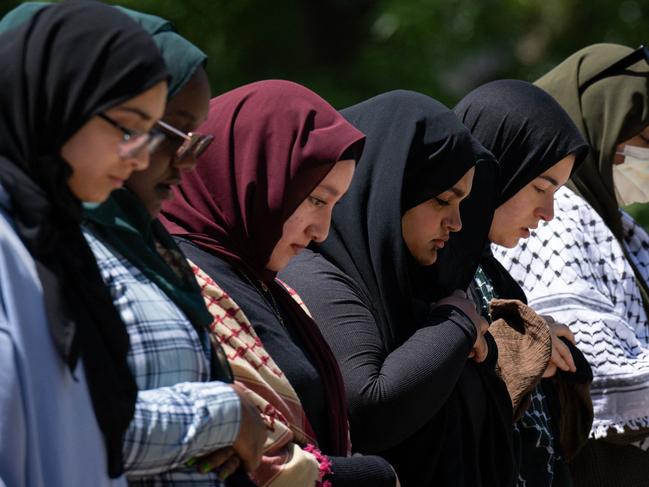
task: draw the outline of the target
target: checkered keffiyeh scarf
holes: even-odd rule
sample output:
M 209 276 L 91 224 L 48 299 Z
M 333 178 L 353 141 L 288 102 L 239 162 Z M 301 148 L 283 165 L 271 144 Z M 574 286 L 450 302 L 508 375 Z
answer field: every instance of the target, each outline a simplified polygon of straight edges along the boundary
M 530 238 L 514 249 L 494 248 L 494 254 L 524 289 L 531 305 L 537 312 L 550 315 L 569 326 L 575 335 L 578 346 L 590 363 L 594 377 L 591 389 L 595 417 L 591 434 L 593 438 L 607 437 L 609 430 L 619 432 L 649 428 L 649 328 L 639 289 L 631 266 L 617 240 L 597 212 L 583 199 L 567 188 L 562 188 L 556 193 L 555 218 L 549 222 L 542 223 Z M 645 280 L 649 279 L 649 235 L 626 213 L 622 212 L 625 245 L 631 258 Z
M 288 380 L 266 351 L 261 341 L 243 312 L 226 292 L 196 265 L 189 262 L 199 284 L 207 306 L 214 318 L 210 328 L 221 344 L 230 365 L 236 381 L 248 389 L 268 428 L 268 434 L 261 465 L 251 476 L 258 486 L 286 487 L 327 485 L 328 481 L 322 482 L 322 478 L 328 469 L 328 459 L 317 450 L 314 436 L 298 397 Z M 299 298 L 294 296 L 301 305 Z

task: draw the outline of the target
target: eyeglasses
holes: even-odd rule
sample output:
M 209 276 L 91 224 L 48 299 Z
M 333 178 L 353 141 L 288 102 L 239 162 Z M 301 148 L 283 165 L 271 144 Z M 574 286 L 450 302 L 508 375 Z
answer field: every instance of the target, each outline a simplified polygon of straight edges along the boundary
M 152 153 L 166 136 L 159 131 L 155 130 L 147 132 L 138 132 L 127 128 L 106 114 L 102 112 L 97 115 L 102 119 L 122 132 L 122 140 L 119 144 L 120 150 L 120 157 L 125 159 L 135 157 L 139 155 L 145 148 L 148 155 Z
M 625 69 L 643 59 L 649 64 L 649 48 L 642 45 L 640 47 L 631 53 L 600 72 L 580 86 L 579 91 L 580 96 L 591 85 L 600 80 L 620 73 Z
M 177 129 L 171 125 L 160 120 L 156 122 L 157 126 L 169 134 L 183 140 L 182 144 L 176 151 L 176 158 L 180 160 L 189 154 L 195 159 L 202 155 L 212 142 L 214 138 L 212 135 L 205 135 L 193 132 L 185 133 Z

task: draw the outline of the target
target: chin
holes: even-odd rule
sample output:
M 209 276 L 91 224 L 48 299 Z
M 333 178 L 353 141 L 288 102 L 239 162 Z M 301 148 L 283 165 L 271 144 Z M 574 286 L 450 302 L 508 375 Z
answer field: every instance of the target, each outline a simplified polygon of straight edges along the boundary
M 421 256 L 416 257 L 417 262 L 422 266 L 426 267 L 429 266 L 433 265 L 437 260 L 437 254 L 436 252 L 432 255 L 428 254 Z
M 290 262 L 290 258 L 279 258 L 275 257 L 268 262 L 265 267 L 268 271 L 280 273 Z
M 73 192 L 77 198 L 81 201 L 85 203 L 90 203 L 101 204 L 105 202 L 109 198 L 112 191 L 103 192 L 77 194 Z
M 162 201 L 157 201 L 152 203 L 148 204 L 145 205 L 148 212 L 152 218 L 157 218 L 160 214 L 162 207 Z
M 508 239 L 506 239 L 503 241 L 494 241 L 495 244 L 506 248 L 515 248 L 519 243 L 521 239 L 522 238 L 516 237 L 512 237 Z

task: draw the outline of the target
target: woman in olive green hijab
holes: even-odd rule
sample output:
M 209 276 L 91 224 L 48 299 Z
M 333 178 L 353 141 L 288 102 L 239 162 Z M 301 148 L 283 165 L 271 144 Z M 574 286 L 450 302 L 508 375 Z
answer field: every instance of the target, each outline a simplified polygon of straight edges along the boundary
M 601 486 L 649 485 L 649 343 L 649 235 L 621 208 L 631 202 L 649 202 L 649 50 L 642 48 L 637 50 L 614 44 L 596 44 L 577 52 L 537 81 L 537 85 L 552 94 L 569 114 L 591 146 L 591 153 L 573 176 L 570 186 L 556 192 L 555 219 L 542 225 L 526 243 L 512 250 L 498 249 L 495 253 L 512 275 L 521 283 L 537 312 L 549 314 L 571 327 L 580 348 L 591 364 L 594 376 L 591 392 L 595 416 L 589 442 L 573 462 L 573 474 L 576 485 Z

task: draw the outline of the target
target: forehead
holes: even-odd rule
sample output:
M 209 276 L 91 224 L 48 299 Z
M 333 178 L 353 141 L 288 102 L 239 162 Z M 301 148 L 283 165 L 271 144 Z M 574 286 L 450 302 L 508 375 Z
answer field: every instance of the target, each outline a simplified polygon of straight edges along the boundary
M 209 109 L 210 93 L 210 89 L 208 80 L 204 70 L 200 67 L 190 79 L 167 103 L 166 114 L 178 116 L 193 122 L 202 122 L 207 116 Z
M 147 121 L 160 118 L 164 111 L 166 103 L 167 86 L 166 82 L 160 82 L 141 93 L 131 98 L 108 109 L 112 111 L 132 113 Z
M 475 167 L 471 167 L 465 174 L 463 174 L 461 178 L 449 188 L 443 191 L 442 193 L 450 192 L 461 198 L 467 196 L 470 191 L 472 187 L 473 179 L 475 172 Z
M 569 178 L 575 161 L 575 155 L 570 154 L 548 169 L 538 177 L 542 178 L 557 186 L 565 184 Z

